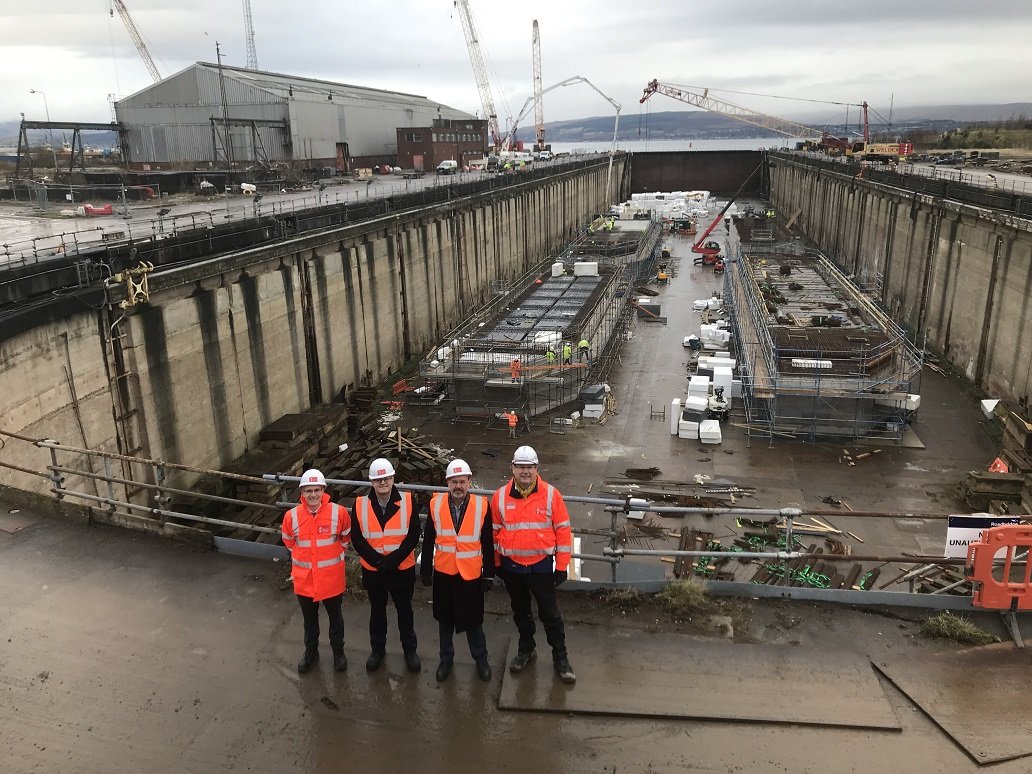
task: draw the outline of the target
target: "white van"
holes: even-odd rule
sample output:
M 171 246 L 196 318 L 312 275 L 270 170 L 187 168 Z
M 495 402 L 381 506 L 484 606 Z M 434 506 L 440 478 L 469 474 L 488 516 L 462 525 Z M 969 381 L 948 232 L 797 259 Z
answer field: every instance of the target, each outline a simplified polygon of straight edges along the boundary
M 456 160 L 444 160 L 437 166 L 436 171 L 438 175 L 445 174 L 458 174 L 459 168 Z

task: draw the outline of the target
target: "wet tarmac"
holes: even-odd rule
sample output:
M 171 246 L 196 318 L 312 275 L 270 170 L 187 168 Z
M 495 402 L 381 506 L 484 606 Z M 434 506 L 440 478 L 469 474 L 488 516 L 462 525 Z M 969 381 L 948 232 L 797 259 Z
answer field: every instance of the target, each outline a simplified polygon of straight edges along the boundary
M 490 592 L 486 628 L 494 678 L 481 683 L 459 638 L 454 672 L 445 684 L 435 683 L 436 633 L 426 589 L 417 589 L 416 620 L 424 671 L 407 673 L 392 623 L 385 665 L 375 674 L 365 673 L 367 606 L 349 595 L 345 602 L 347 673 L 333 673 L 325 641 L 322 662 L 304 676 L 294 666 L 303 649 L 301 617 L 281 564 L 231 557 L 113 528 L 70 523 L 22 511 L 20 528 L 0 536 L 0 770 L 6 773 L 138 771 L 193 772 L 456 772 L 487 766 L 501 772 L 634 772 L 721 771 L 859 772 L 976 771 L 979 767 L 933 720 L 905 695 L 870 669 L 869 659 L 898 672 L 908 659 L 922 663 L 940 650 L 933 670 L 949 683 L 951 664 L 972 675 L 983 657 L 950 658 L 956 647 L 929 644 L 913 636 L 915 625 L 908 616 L 776 602 L 777 618 L 753 627 L 760 646 L 664 632 L 660 621 L 632 620 L 620 624 L 574 603 L 579 594 L 561 594 L 578 684 L 566 687 L 554 677 L 544 651 L 532 671 L 513 677 L 504 671 L 513 631 L 502 589 Z M 995 659 L 991 680 L 967 681 L 964 692 L 935 691 L 950 730 L 964 729 L 966 703 L 982 684 L 977 706 L 985 708 L 1006 684 L 1020 690 L 1029 665 Z M 1015 717 L 1005 753 L 1028 755 L 1027 719 Z M 993 772 L 1027 772 L 1031 764 L 1027 756 L 993 766 Z M 987 724 L 973 717 L 975 733 Z

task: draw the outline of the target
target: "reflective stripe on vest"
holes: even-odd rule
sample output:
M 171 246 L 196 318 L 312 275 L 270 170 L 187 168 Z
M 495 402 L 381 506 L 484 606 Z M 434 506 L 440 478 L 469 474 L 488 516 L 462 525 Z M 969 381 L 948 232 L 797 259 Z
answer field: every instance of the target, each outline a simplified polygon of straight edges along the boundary
M 431 500 L 430 513 L 437 535 L 434 547 L 434 569 L 445 574 L 452 575 L 458 574 L 466 580 L 474 580 L 482 575 L 482 549 L 480 538 L 486 516 L 487 502 L 485 498 L 472 494 L 458 533 L 455 529 L 448 494 L 436 494 Z
M 544 483 L 546 504 L 545 521 L 508 523 L 505 518 L 509 486 L 504 486 L 496 492 L 496 518 L 492 525 L 495 536 L 495 548 L 500 555 L 512 558 L 523 557 L 540 559 L 546 556 L 553 556 L 557 550 L 555 544 L 545 547 L 529 549 L 518 549 L 506 544 L 505 540 L 499 540 L 500 534 L 504 527 L 505 532 L 513 533 L 522 531 L 552 529 L 556 526 L 563 526 L 553 524 L 552 519 L 555 490 L 550 484 Z M 558 549 L 569 553 L 569 548 L 562 547 Z M 564 524 L 569 524 L 568 519 Z
M 317 548 L 325 548 L 341 542 L 341 536 L 350 534 L 350 528 L 340 532 L 340 506 L 335 503 L 331 503 L 330 537 L 314 541 L 297 538 L 295 542 L 295 548 L 311 548 L 313 544 Z M 317 561 L 314 566 L 318 568 L 331 567 L 344 561 L 344 552 L 343 549 L 337 557 Z M 291 526 L 295 537 L 299 536 L 300 528 L 298 512 L 299 505 L 290 510 Z M 301 561 L 296 558 L 296 551 L 291 551 L 292 566 L 310 570 L 313 566 L 312 562 Z
M 412 498 L 408 492 L 402 492 L 399 509 L 382 528 L 373 510 L 370 498 L 366 496 L 358 497 L 355 502 L 355 509 L 361 532 L 371 547 L 379 554 L 386 555 L 399 549 L 410 528 L 410 522 L 412 515 Z M 403 570 L 415 565 L 414 550 L 399 564 L 398 569 Z M 360 563 L 365 569 L 375 571 L 373 567 L 360 557 Z

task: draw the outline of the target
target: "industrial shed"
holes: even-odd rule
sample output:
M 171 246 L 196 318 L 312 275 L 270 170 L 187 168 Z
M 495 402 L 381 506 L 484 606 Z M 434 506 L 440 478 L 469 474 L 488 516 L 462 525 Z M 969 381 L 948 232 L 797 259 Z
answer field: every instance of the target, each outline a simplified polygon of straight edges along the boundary
M 422 96 L 268 72 L 199 62 L 116 103 L 117 121 L 128 127 L 129 166 L 139 169 L 245 167 L 295 161 L 309 167 L 331 166 L 343 171 L 379 163 L 394 163 L 397 152 L 397 128 L 429 126 L 434 119 L 470 119 L 475 117 Z

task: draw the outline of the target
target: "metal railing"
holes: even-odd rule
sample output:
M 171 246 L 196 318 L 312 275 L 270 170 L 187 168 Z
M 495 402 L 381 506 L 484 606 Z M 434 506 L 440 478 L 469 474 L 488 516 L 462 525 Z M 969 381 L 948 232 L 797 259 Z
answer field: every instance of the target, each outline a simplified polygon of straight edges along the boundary
M 165 524 L 178 522 L 279 537 L 278 515 L 297 503 L 282 496 L 301 480 L 296 476 L 277 474 L 250 476 L 66 445 L 50 439 L 36 439 L 0 430 L 0 439 L 16 439 L 47 451 L 50 461 L 44 473 L 0 460 L 0 466 L 50 480 L 50 492 L 59 501 L 82 501 L 91 508 L 91 517 L 155 531 L 165 531 Z M 574 559 L 602 563 L 610 567 L 610 578 L 603 586 L 624 586 L 617 578 L 617 567 L 622 561 L 633 558 L 764 560 L 780 562 L 874 562 L 912 567 L 900 575 L 900 581 L 910 581 L 910 590 L 933 567 L 965 565 L 965 559 L 887 554 L 832 554 L 796 550 L 794 536 L 802 518 L 842 517 L 843 511 L 794 508 L 693 507 L 660 505 L 629 495 L 621 497 L 563 496 L 565 503 L 601 506 L 611 519 L 607 530 L 573 529 L 574 535 L 603 537 L 606 543 L 600 553 L 575 552 Z M 686 516 L 723 516 L 753 520 L 781 520 L 784 547 L 771 550 L 721 550 L 711 545 L 699 550 L 638 548 L 622 544 L 627 537 L 621 527 L 636 512 Z M 254 501 L 170 485 L 169 480 L 175 473 L 192 473 L 196 475 L 264 485 L 281 496 L 270 495 L 271 502 Z M 169 506 L 175 496 L 202 504 L 193 510 L 202 511 L 204 502 L 276 513 L 272 526 L 213 517 Z M 265 542 L 263 554 L 243 547 L 256 542 L 212 536 L 221 550 L 249 555 L 282 556 L 285 549 Z M 948 514 L 850 511 L 849 518 L 946 520 Z M 154 482 L 123 478 L 110 472 L 114 461 L 142 467 Z M 816 590 L 826 592 L 831 600 L 845 589 L 803 589 L 778 586 L 777 596 L 800 596 Z M 707 587 L 750 589 L 741 592 L 761 596 L 755 583 L 707 581 Z M 444 486 L 398 484 L 399 489 L 424 493 L 448 492 Z M 367 487 L 368 480 L 326 479 L 329 486 Z M 130 490 L 147 492 L 146 502 L 134 502 L 126 493 Z M 879 604 L 885 604 L 884 596 L 911 596 L 897 591 L 879 595 Z M 61 456 L 71 455 L 80 465 L 63 464 Z M 492 490 L 470 489 L 473 493 L 491 496 Z M 957 607 L 955 596 L 948 606 Z M 87 482 L 93 491 L 85 491 Z

